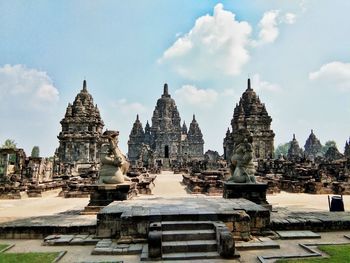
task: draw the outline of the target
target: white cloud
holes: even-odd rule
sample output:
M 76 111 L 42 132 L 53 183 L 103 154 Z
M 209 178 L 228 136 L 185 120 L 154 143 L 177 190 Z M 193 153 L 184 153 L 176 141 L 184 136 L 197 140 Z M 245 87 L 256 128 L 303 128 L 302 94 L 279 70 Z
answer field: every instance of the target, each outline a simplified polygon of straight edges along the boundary
M 335 87 L 336 88 L 343 91 L 348 90 L 349 92 L 350 88 L 350 63 L 346 63 L 337 61 L 333 61 L 333 62 L 328 63 L 321 66 L 321 67 L 318 71 L 312 72 L 309 75 L 309 79 L 312 81 L 317 81 L 319 82 L 323 85 L 328 86 L 331 88 Z
M 36 69 L 28 68 L 24 65 L 19 64 L 11 66 L 7 64 L 0 68 L 0 89 L 1 95 L 0 100 L 3 102 L 14 103 L 20 106 L 38 109 L 42 109 L 50 103 L 58 102 L 59 97 L 59 93 L 57 89 L 53 84 L 53 82 L 46 72 L 40 71 Z
M 281 89 L 279 85 L 271 83 L 267 81 L 262 80 L 260 76 L 260 74 L 254 74 L 252 78 L 252 88 L 256 90 L 257 91 L 263 90 L 264 91 L 278 92 L 282 90 Z
M 183 85 L 180 89 L 176 90 L 175 93 L 176 101 L 194 106 L 199 106 L 203 108 L 207 108 L 213 105 L 217 102 L 218 97 L 219 93 L 214 90 L 210 89 L 202 89 L 195 87 L 197 86 L 189 85 Z
M 217 76 L 218 72 L 233 76 L 241 73 L 242 68 L 249 60 L 249 53 L 247 49 L 251 32 L 251 26 L 245 21 L 240 22 L 235 19 L 235 14 L 224 9 L 222 4 L 218 4 L 214 7 L 214 11 L 212 16 L 208 14 L 197 19 L 193 28 L 188 33 L 177 39 L 175 43 L 164 52 L 163 56 L 159 59 L 159 63 L 167 63 L 177 71 L 181 75 L 193 79 L 202 79 L 211 76 Z
M 279 34 L 279 28 L 278 26 L 283 23 L 288 24 L 294 24 L 296 20 L 296 15 L 293 13 L 288 12 L 283 15 L 280 12 L 280 10 L 271 10 L 264 13 L 262 18 L 259 23 L 258 26 L 260 29 L 258 37 L 258 39 L 251 42 L 253 47 L 275 42 Z
M 147 108 L 145 106 L 140 103 L 136 102 L 129 102 L 124 98 L 113 103 L 113 107 L 119 110 L 119 112 L 125 115 L 130 115 L 128 114 L 134 115 L 146 112 L 147 110 Z
M 259 35 L 259 42 L 260 44 L 271 43 L 275 41 L 278 36 L 279 32 L 277 25 L 278 22 L 277 19 L 279 12 L 278 10 L 271 10 L 269 11 L 264 13 L 263 17 L 260 21 L 258 27 L 259 25 L 260 30 Z
M 283 21 L 288 24 L 294 24 L 296 20 L 296 15 L 293 13 L 286 13 L 284 16 Z

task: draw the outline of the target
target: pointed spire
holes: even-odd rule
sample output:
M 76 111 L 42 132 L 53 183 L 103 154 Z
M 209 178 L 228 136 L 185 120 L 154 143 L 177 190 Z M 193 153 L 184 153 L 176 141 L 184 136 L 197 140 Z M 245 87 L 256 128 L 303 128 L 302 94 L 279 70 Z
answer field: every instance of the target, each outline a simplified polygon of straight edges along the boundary
M 251 82 L 249 77 L 248 79 L 247 86 L 247 90 L 251 90 Z
M 166 82 L 164 85 L 163 95 L 167 95 L 165 96 L 169 95 L 168 90 L 168 85 Z
M 87 83 L 85 79 L 84 78 L 83 85 L 83 91 L 85 91 L 86 93 L 87 89 Z
M 293 136 L 293 140 L 296 140 L 295 135 L 294 133 Z
M 311 134 L 313 134 L 313 129 L 311 129 Z
M 193 114 L 193 121 L 196 121 L 195 116 L 195 114 Z
M 139 121 L 139 115 L 137 113 L 136 120 Z

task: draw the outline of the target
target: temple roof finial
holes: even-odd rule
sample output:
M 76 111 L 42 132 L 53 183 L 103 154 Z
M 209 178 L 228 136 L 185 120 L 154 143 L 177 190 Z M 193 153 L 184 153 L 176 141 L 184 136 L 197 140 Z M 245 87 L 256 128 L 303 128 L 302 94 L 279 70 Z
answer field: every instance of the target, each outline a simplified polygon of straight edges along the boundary
M 163 95 L 167 95 L 165 96 L 169 95 L 168 90 L 168 84 L 166 83 L 165 82 L 164 87 Z
M 139 115 L 137 113 L 136 120 L 139 121 Z
M 251 82 L 249 77 L 248 79 L 247 86 L 247 90 L 251 90 Z
M 293 134 L 293 140 L 295 140 L 295 134 Z
M 84 78 L 83 85 L 83 91 L 87 91 L 87 84 L 85 79 Z
M 195 114 L 193 114 L 193 121 L 196 121 L 195 116 Z

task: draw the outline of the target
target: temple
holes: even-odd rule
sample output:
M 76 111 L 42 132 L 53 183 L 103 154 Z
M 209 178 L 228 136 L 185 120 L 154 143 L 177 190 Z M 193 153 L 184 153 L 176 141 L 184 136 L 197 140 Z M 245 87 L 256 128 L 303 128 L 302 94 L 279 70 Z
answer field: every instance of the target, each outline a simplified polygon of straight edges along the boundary
M 232 131 L 228 130 L 224 139 L 224 155 L 226 160 L 229 160 L 232 154 L 233 148 L 237 140 L 236 134 L 240 128 L 247 129 L 252 134 L 253 142 L 254 159 L 268 159 L 273 157 L 274 147 L 274 133 L 270 127 L 271 125 L 272 119 L 268 114 L 264 104 L 260 102 L 259 98 L 255 92 L 251 87 L 250 79 L 248 79 L 248 83 L 246 91 L 242 95 L 239 102 L 235 107 L 233 117 L 231 124 Z
M 316 159 L 316 157 L 323 157 L 322 146 L 319 140 L 314 133 L 312 129 L 311 132 L 308 138 L 305 143 L 304 150 L 305 148 L 305 157 L 310 160 L 312 160 L 312 161 Z
M 290 144 L 287 155 L 288 160 L 295 161 L 300 161 L 303 157 L 303 151 L 299 146 L 299 144 L 297 140 L 296 139 L 295 134 L 293 134 L 293 138 L 291 142 L 290 140 Z M 277 158 L 279 157 L 277 156 L 276 156 Z
M 169 93 L 167 84 L 164 84 L 164 88 L 163 93 L 158 100 L 153 113 L 151 127 L 147 121 L 147 123 L 144 130 L 138 116 L 137 117 L 130 134 L 128 144 L 128 158 L 133 163 L 139 159 L 142 149 L 146 145 L 151 149 L 154 161 L 156 165 L 164 168 L 173 166 L 179 163 L 190 160 L 203 160 L 204 156 L 204 142 L 202 133 L 194 114 L 188 130 L 185 122 L 181 127 L 181 120 L 175 101 Z
M 101 118 L 98 107 L 94 104 L 92 96 L 88 93 L 86 81 L 84 80 L 82 89 L 76 96 L 73 104 L 69 103 L 64 117 L 61 121 L 62 131 L 58 134 L 59 146 L 57 153 L 59 161 L 64 164 L 74 164 L 74 166 L 87 166 L 97 164 L 99 161 L 99 149 L 98 145 L 104 124 Z

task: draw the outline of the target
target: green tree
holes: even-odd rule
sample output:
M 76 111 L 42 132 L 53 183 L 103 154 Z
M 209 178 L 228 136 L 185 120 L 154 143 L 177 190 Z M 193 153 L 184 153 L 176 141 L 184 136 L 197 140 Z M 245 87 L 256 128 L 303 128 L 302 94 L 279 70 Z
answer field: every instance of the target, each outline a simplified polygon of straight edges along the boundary
M 16 141 L 9 139 L 5 140 L 5 141 L 1 148 L 7 148 L 16 149 L 17 147 L 17 143 L 14 142 Z
M 322 146 L 322 152 L 325 154 L 330 147 L 335 147 L 337 148 L 336 142 L 334 140 L 330 140 L 326 142 L 324 146 Z
M 286 142 L 288 143 L 280 144 L 279 144 L 275 150 L 275 158 L 278 158 L 281 154 L 285 156 L 287 155 L 289 147 L 290 147 L 290 142 Z
M 31 153 L 31 157 L 39 157 L 40 155 L 40 151 L 39 146 L 34 146 L 32 149 Z

